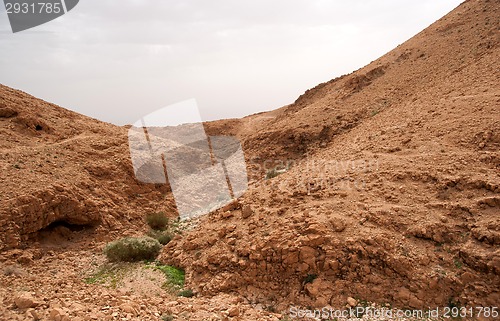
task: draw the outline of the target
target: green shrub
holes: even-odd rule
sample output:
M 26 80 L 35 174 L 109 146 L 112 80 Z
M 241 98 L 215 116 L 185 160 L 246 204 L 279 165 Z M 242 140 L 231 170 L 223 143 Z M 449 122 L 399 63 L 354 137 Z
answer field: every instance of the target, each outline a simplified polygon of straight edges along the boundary
M 172 239 L 173 238 L 173 234 L 171 232 L 167 231 L 154 230 L 150 230 L 148 233 L 148 236 L 153 238 L 159 241 L 160 244 L 165 245 L 169 243 Z
M 158 230 L 163 231 L 167 229 L 169 223 L 169 219 L 164 212 L 157 212 L 155 213 L 151 213 L 146 216 L 146 223 L 154 230 Z
M 194 294 L 192 290 L 190 289 L 185 289 L 181 291 L 178 294 L 178 296 L 185 297 L 189 298 L 194 296 Z
M 167 314 L 162 316 L 162 321 L 172 321 L 174 320 L 174 316 L 170 314 Z
M 104 249 L 104 253 L 110 261 L 124 261 L 129 262 L 145 260 L 152 260 L 156 258 L 160 252 L 162 246 L 156 239 L 149 237 L 141 237 L 137 238 L 133 237 L 128 237 L 108 243 Z

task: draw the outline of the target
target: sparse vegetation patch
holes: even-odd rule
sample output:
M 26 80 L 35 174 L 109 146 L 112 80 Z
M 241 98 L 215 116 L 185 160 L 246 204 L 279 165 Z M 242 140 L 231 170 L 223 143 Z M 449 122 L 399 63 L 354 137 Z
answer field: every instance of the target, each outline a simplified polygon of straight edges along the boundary
M 94 272 L 89 276 L 84 279 L 84 282 L 88 284 L 99 284 L 106 285 L 112 288 L 116 288 L 118 284 L 125 276 L 132 267 L 126 263 L 108 263 L 101 266 Z
M 148 232 L 148 236 L 157 240 L 160 244 L 165 245 L 169 243 L 172 239 L 174 235 L 169 231 L 151 230 Z
M 181 290 L 178 294 L 178 296 L 185 297 L 193 297 L 194 295 L 193 291 L 190 289 L 183 289 L 185 290 Z
M 159 254 L 161 249 L 161 245 L 159 241 L 150 237 L 127 237 L 108 243 L 104 250 L 104 252 L 110 262 L 115 262 L 119 261 L 130 262 L 145 260 L 154 260 Z
M 154 212 L 156 213 L 151 213 L 146 216 L 146 223 L 154 230 L 158 230 L 162 231 L 166 230 L 169 224 L 169 219 L 164 212 Z
M 166 290 L 168 290 L 172 292 L 176 292 L 183 289 L 185 281 L 185 272 L 181 269 L 171 266 L 167 265 L 163 265 L 157 262 L 146 267 L 149 268 L 155 269 L 162 272 L 166 276 L 166 280 L 163 286 Z

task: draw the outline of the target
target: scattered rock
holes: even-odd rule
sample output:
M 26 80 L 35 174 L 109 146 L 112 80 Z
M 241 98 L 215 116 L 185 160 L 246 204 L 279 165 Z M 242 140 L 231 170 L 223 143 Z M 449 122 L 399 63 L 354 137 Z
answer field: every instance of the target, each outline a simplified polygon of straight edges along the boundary
M 299 258 L 300 258 L 300 262 L 302 262 L 306 264 L 311 268 L 315 267 L 316 254 L 316 250 L 315 249 L 308 246 L 305 246 L 301 248 Z
M 424 304 L 423 302 L 414 296 L 412 295 L 409 300 L 409 306 L 416 309 L 423 308 Z
M 233 211 L 239 208 L 240 206 L 240 205 L 238 201 L 239 200 L 235 200 L 221 208 L 221 210 L 222 212 Z
M 9 118 L 14 117 L 18 115 L 18 112 L 15 110 L 9 107 L 5 107 L 0 104 L 0 118 Z
M 238 307 L 235 306 L 231 307 L 228 311 L 228 316 L 231 317 L 235 317 L 240 315 L 240 311 Z
M 241 216 L 244 220 L 245 219 L 253 215 L 253 211 L 250 205 L 245 205 L 242 207 Z
M 226 219 L 229 218 L 233 217 L 234 216 L 233 212 L 227 211 L 226 211 L 222 213 L 222 217 Z
M 500 207 L 500 198 L 494 197 L 487 197 L 489 198 L 485 198 L 481 201 L 485 204 L 486 204 L 491 207 Z
M 345 230 L 346 226 L 346 224 L 344 220 L 342 219 L 335 219 L 331 221 L 332 227 L 335 232 L 341 232 Z
M 33 255 L 30 253 L 25 253 L 17 259 L 17 262 L 23 265 L 28 265 L 32 263 L 33 261 Z
M 346 299 L 348 305 L 352 307 L 358 306 L 357 305 L 357 300 L 351 297 L 348 297 L 347 300 Z
M 30 318 L 31 318 L 35 321 L 41 320 L 41 316 L 40 315 L 37 311 L 33 309 L 29 309 L 27 312 L 27 316 Z
M 52 308 L 49 313 L 50 320 L 55 321 L 69 321 L 70 319 L 66 312 L 60 308 Z
M 15 297 L 14 300 L 15 305 L 20 309 L 24 309 L 33 308 L 39 305 L 39 303 L 29 294 L 22 294 L 20 295 Z
M 131 304 L 129 304 L 125 303 L 125 304 L 120 305 L 120 308 L 123 312 L 132 314 L 133 315 L 137 316 L 139 313 L 139 309 L 138 309 Z

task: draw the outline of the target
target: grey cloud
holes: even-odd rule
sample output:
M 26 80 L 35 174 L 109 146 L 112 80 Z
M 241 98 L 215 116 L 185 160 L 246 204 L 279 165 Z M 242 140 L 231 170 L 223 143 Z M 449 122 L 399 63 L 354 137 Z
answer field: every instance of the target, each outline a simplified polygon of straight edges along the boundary
M 198 0 L 171 1 L 149 0 L 86 0 L 80 2 L 70 13 L 45 25 L 15 35 L 10 32 L 5 11 L 0 11 L 0 82 L 18 88 L 85 114 L 119 124 L 132 123 L 142 115 L 166 105 L 185 99 L 197 98 L 204 119 L 211 119 L 241 116 L 266 109 L 277 108 L 292 101 L 307 88 L 358 68 L 381 55 L 424 28 L 459 4 L 460 0 L 428 0 L 416 1 L 386 0 L 380 1 L 362 0 L 344 1 L 322 0 L 276 0 L 272 1 Z

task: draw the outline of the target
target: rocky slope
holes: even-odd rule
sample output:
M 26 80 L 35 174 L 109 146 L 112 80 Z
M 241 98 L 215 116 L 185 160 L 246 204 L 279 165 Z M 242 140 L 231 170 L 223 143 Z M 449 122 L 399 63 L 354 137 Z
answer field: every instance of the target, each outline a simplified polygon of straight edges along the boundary
M 0 201 L 0 249 L 25 246 L 28 239 L 35 237 L 41 230 L 62 225 L 71 228 L 95 228 L 104 230 L 113 229 L 120 230 L 123 225 L 128 227 L 142 223 L 143 211 L 166 209 L 172 212 L 172 201 L 164 201 L 169 187 L 140 184 L 135 180 L 129 156 L 126 129 L 83 116 L 35 98 L 22 92 L 0 85 L 0 169 L 0 179 L 2 183 Z
M 168 186 L 138 183 L 134 178 L 127 142 L 127 129 L 107 124 L 63 109 L 0 84 L 0 165 L 1 170 L 0 221 L 0 320 L 156 320 L 165 313 L 181 320 L 279 320 L 290 305 L 342 308 L 347 303 L 369 301 L 398 307 L 495 306 L 500 302 L 500 157 L 499 26 L 500 6 L 497 1 L 469 0 L 416 36 L 366 67 L 308 90 L 292 104 L 276 110 L 239 119 L 217 121 L 204 124 L 208 135 L 235 135 L 242 140 L 250 179 L 250 190 L 235 203 L 201 218 L 195 228 L 177 237 L 164 248 L 160 260 L 186 269 L 188 285 L 197 297 L 186 299 L 156 292 L 150 282 L 154 275 L 138 276 L 139 285 L 120 284 L 116 289 L 82 282 L 105 262 L 101 251 L 106 242 L 124 235 L 144 234 L 144 214 L 162 209 L 175 216 L 175 208 Z M 264 179 L 267 170 L 276 167 L 288 170 L 275 178 Z
M 280 310 L 293 303 L 305 306 L 342 306 L 348 296 L 371 301 L 414 307 L 457 305 L 477 306 L 494 305 L 500 303 L 500 175 L 499 54 L 499 3 L 494 1 L 474 0 L 466 2 L 419 34 L 379 59 L 353 73 L 320 85 L 308 91 L 293 104 L 271 113 L 252 116 L 242 120 L 213 124 L 213 128 L 226 128 L 243 138 L 247 154 L 253 156 L 249 165 L 257 172 L 266 165 L 293 160 L 291 170 L 275 178 L 262 182 L 257 174 L 252 189 L 234 206 L 211 214 L 190 234 L 169 244 L 162 256 L 163 261 L 185 267 L 189 273 L 189 282 L 199 293 L 207 295 L 223 292 L 235 292 L 252 302 L 267 304 Z

